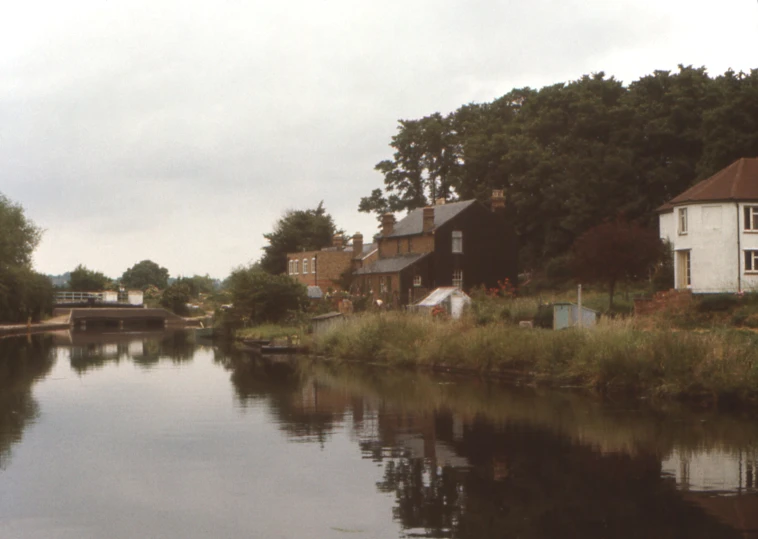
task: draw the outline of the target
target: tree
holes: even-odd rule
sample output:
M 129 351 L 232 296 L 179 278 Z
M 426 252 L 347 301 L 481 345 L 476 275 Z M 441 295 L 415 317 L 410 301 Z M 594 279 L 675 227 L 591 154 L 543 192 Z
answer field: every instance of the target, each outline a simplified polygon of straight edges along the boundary
M 169 271 L 165 268 L 160 266 L 154 262 L 149 260 L 143 260 L 125 271 L 121 278 L 121 284 L 126 288 L 140 289 L 144 290 L 151 285 L 156 287 L 162 290 L 166 288 L 168 284 Z
M 591 228 L 578 237 L 573 246 L 574 267 L 578 277 L 589 282 L 606 283 L 609 291 L 609 309 L 613 310 L 613 300 L 616 283 L 626 280 L 635 280 L 645 277 L 665 255 L 664 245 L 654 230 L 644 228 L 637 224 L 619 218 L 614 221 L 609 221 Z
M 216 285 L 213 279 L 207 274 L 204 276 L 195 275 L 191 277 L 180 277 L 172 284 L 182 284 L 186 286 L 190 297 L 198 297 L 200 293 L 210 294 L 216 290 Z
M 160 305 L 170 310 L 176 314 L 182 316 L 188 315 L 189 311 L 187 305 L 191 298 L 190 286 L 185 282 L 178 280 L 164 290 L 160 300 Z
M 42 231 L 34 223 L 27 219 L 21 206 L 12 202 L 0 192 L 0 321 L 15 322 L 26 322 L 29 317 L 35 320 L 40 319 L 42 315 L 52 309 L 53 289 L 50 279 L 32 270 L 31 265 L 32 254 L 40 240 Z
M 302 251 L 317 250 L 330 245 L 337 230 L 331 216 L 325 211 L 322 201 L 315 209 L 301 210 L 288 210 L 276 223 L 273 232 L 264 234 L 264 238 L 268 240 L 269 245 L 263 247 L 264 254 L 260 261 L 260 267 L 265 271 L 272 274 L 284 273 L 287 268 L 287 253 Z
M 30 267 L 32 253 L 38 244 L 41 238 L 42 231 L 24 216 L 23 207 L 11 201 L 0 192 L 0 267 Z
M 227 286 L 230 292 L 234 310 L 239 316 L 246 317 L 255 323 L 272 322 L 282 322 L 291 312 L 303 310 L 308 302 L 306 287 L 285 274 L 273 275 L 253 267 L 235 269 L 226 281 Z
M 102 273 L 91 270 L 80 264 L 70 273 L 69 286 L 71 290 L 78 291 L 101 291 L 111 287 L 111 280 Z

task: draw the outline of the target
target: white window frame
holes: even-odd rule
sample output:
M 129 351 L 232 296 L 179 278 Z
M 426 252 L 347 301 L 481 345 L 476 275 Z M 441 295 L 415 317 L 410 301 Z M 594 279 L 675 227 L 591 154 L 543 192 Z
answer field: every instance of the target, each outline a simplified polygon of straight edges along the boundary
M 288 262 L 288 273 L 289 275 L 293 275 L 294 273 L 294 269 L 293 271 L 294 266 L 293 262 L 294 262 L 291 258 Z
M 688 232 L 688 211 L 687 213 L 688 208 L 678 208 L 678 235 L 686 235 Z
M 758 250 L 744 249 L 744 272 L 752 274 L 758 274 Z
M 416 275 L 415 277 L 414 275 L 413 286 L 416 287 L 421 287 L 422 285 L 422 279 L 421 275 Z
M 312 274 L 316 274 L 316 257 L 313 257 L 311 260 L 312 264 L 311 265 L 311 272 Z
M 743 230 L 746 232 L 758 232 L 758 205 L 747 205 L 743 207 Z
M 302 266 L 303 272 L 304 275 L 308 273 L 308 259 L 306 258 L 304 258 L 302 262 Z
M 294 261 L 294 273 L 295 275 L 299 274 L 299 261 L 300 260 L 296 259 Z
M 455 254 L 463 254 L 463 236 L 462 231 L 452 231 L 451 252 Z
M 452 282 L 452 286 L 457 288 L 462 291 L 463 285 L 463 271 L 461 270 L 454 270 L 453 273 Z

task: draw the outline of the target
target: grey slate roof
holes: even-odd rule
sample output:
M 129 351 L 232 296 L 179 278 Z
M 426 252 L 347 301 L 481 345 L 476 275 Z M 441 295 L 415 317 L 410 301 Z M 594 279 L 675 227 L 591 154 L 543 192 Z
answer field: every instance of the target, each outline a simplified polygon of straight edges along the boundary
M 355 273 L 361 275 L 372 274 L 395 273 L 403 270 L 419 261 L 429 255 L 429 253 L 422 253 L 420 254 L 409 254 L 388 258 L 381 259 L 376 261 L 367 267 L 358 269 Z
M 393 233 L 386 237 L 397 237 L 420 234 L 423 232 L 423 208 L 419 208 L 412 211 L 404 218 L 394 225 Z M 470 206 L 476 203 L 476 200 L 468 200 L 466 201 L 454 202 L 434 206 L 434 227 L 436 228 L 453 218 Z

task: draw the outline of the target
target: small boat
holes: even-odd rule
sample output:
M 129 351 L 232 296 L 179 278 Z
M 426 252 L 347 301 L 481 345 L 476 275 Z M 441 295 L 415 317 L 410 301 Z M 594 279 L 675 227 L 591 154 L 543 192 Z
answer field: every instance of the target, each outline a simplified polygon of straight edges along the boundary
M 248 346 L 259 347 L 265 346 L 270 344 L 272 340 L 262 339 L 244 339 L 243 338 L 242 343 Z
M 306 348 L 292 345 L 264 345 L 260 347 L 261 353 L 268 354 L 286 354 L 301 353 L 306 351 Z

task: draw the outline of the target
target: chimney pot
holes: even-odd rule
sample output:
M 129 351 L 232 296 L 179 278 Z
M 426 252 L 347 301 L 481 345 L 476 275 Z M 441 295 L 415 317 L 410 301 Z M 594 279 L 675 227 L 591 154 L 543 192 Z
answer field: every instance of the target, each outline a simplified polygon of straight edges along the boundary
M 333 247 L 334 247 L 338 249 L 342 249 L 344 240 L 342 235 L 340 234 L 335 234 L 333 237 Z
M 500 210 L 505 208 L 505 200 L 506 202 L 504 191 L 503 189 L 494 189 L 492 192 L 491 203 L 491 207 L 492 211 Z
M 422 228 L 423 232 L 431 231 L 434 227 L 434 214 L 435 210 L 433 206 L 431 207 L 427 207 L 423 208 L 423 224 Z

